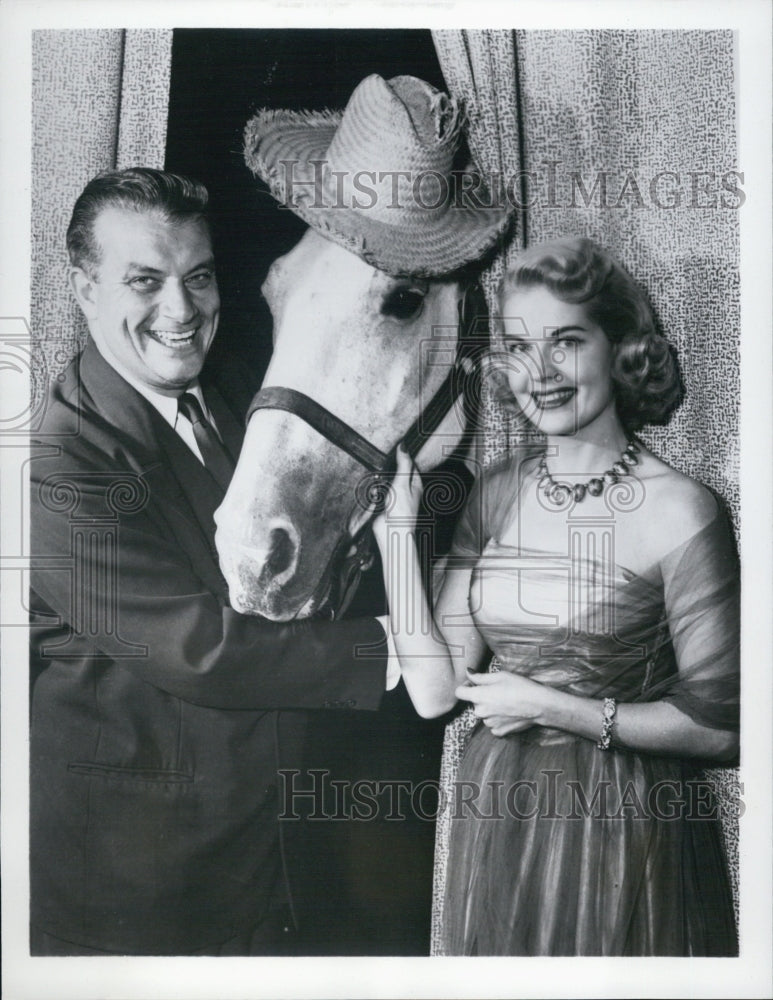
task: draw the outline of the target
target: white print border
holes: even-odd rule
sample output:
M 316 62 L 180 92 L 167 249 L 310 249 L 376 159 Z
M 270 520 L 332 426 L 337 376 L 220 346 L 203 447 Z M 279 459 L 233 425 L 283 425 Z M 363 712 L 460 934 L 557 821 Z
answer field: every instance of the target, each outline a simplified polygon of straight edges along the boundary
M 0 255 L 0 315 L 29 318 L 30 33 L 34 28 L 137 27 L 449 27 L 488 26 L 530 28 L 735 28 L 738 40 L 739 153 L 746 204 L 741 215 L 742 261 L 742 554 L 744 565 L 744 660 L 747 681 L 743 707 L 744 821 L 742 828 L 742 957 L 730 960 L 414 959 L 257 960 L 201 959 L 31 959 L 26 956 L 26 879 L 27 809 L 26 676 L 26 641 L 23 627 L 3 629 L 2 698 L 3 995 L 10 1000 L 76 997 L 80 1000 L 118 995 L 128 998 L 299 997 L 396 996 L 416 997 L 622 997 L 647 996 L 766 997 L 771 993 L 771 675 L 770 608 L 773 604 L 771 580 L 771 384 L 770 249 L 771 41 L 769 4 L 748 0 L 645 2 L 633 6 L 580 2 L 460 3 L 394 3 L 359 5 L 294 2 L 225 2 L 217 7 L 195 0 L 168 0 L 164 3 L 76 0 L 5 0 L 0 9 L 0 218 L 4 219 Z M 21 574 L 26 547 L 19 489 L 24 487 L 24 462 L 17 466 L 18 438 L 0 441 L 3 555 L 22 560 L 12 572 Z M 23 624 L 26 617 L 17 586 L 1 590 L 3 622 Z M 20 476 L 5 474 L 9 460 Z

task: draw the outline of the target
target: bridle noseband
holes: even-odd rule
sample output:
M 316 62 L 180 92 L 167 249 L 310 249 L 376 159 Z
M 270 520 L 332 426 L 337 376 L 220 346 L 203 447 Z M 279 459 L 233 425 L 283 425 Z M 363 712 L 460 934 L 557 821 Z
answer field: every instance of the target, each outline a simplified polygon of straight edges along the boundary
M 298 417 L 369 471 L 379 476 L 385 475 L 394 468 L 395 447 L 389 453 L 380 450 L 347 424 L 309 396 L 297 390 L 281 386 L 271 386 L 260 389 L 248 410 L 247 421 L 259 409 L 272 409 L 285 411 Z M 457 387 L 460 369 L 457 362 L 427 406 L 408 430 L 402 439 L 404 448 L 413 459 L 424 444 L 435 432 L 463 390 Z
M 380 508 L 377 498 L 383 496 L 395 467 L 397 442 L 389 452 L 382 451 L 334 414 L 303 392 L 283 386 L 268 386 L 259 390 L 248 409 L 246 421 L 258 410 L 265 409 L 285 411 L 298 417 L 367 470 L 370 474 L 365 495 L 377 501 L 371 505 L 371 518 Z M 437 430 L 457 400 L 463 396 L 465 414 L 468 420 L 473 407 L 470 403 L 470 373 L 464 366 L 465 359 L 477 359 L 483 343 L 488 344 L 487 315 L 486 304 L 479 286 L 475 283 L 467 288 L 459 305 L 459 332 L 454 365 L 427 405 L 401 438 L 404 448 L 413 460 Z M 369 542 L 364 531 L 367 522 L 358 530 L 353 557 L 346 560 L 350 563 L 348 576 L 352 577 L 352 567 L 361 570 L 366 566 Z M 352 544 L 351 536 L 345 535 L 334 549 L 329 565 L 333 564 L 343 550 Z M 345 587 L 348 598 L 354 589 L 350 578 Z M 320 580 L 320 588 L 327 577 L 327 569 Z M 346 599 L 339 596 L 338 611 Z M 480 377 L 476 369 L 474 378 Z
M 254 398 L 247 413 L 247 422 L 256 411 L 262 409 L 282 410 L 297 416 L 370 472 L 383 477 L 393 470 L 397 442 L 390 452 L 383 452 L 346 423 L 303 392 L 283 386 L 270 386 L 260 389 Z M 423 446 L 433 435 L 458 398 L 464 394 L 469 375 L 463 365 L 464 358 L 471 356 L 472 332 L 476 334 L 478 350 L 480 346 L 480 331 L 474 329 L 481 316 L 485 317 L 485 303 L 478 285 L 467 288 L 459 306 L 460 324 L 455 363 L 448 375 L 426 406 L 401 439 L 404 448 L 414 460 Z

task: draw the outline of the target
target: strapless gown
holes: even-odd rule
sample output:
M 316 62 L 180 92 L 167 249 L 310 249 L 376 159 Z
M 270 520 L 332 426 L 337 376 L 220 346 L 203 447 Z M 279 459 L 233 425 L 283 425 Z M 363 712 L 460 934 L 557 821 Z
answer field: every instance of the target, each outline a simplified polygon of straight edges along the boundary
M 602 752 L 594 741 L 538 726 L 500 739 L 479 723 L 469 740 L 445 807 L 451 810 L 449 850 L 440 931 L 441 955 L 737 955 L 732 903 L 719 829 L 707 786 L 693 762 L 615 748 Z M 729 529 L 720 515 L 701 531 L 649 575 L 636 575 L 580 537 L 579 550 L 564 556 L 501 545 L 491 536 L 481 544 L 471 579 L 470 605 L 476 624 L 495 655 L 494 669 L 510 670 L 577 695 L 636 703 L 666 698 L 705 726 L 730 729 L 737 725 L 738 691 L 737 570 Z M 456 552 L 470 556 L 469 541 Z

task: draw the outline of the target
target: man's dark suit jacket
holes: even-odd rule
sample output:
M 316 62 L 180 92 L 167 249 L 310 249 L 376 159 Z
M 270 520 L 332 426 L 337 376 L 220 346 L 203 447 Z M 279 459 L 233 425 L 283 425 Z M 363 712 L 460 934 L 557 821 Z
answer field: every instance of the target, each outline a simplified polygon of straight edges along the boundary
M 276 769 L 294 763 L 305 710 L 331 706 L 377 710 L 384 687 L 387 650 L 382 627 L 373 619 L 279 625 L 237 614 L 228 606 L 226 585 L 218 566 L 212 516 L 223 495 L 206 470 L 153 407 L 103 360 L 92 341 L 50 393 L 43 428 L 35 437 L 31 466 L 32 614 L 31 795 L 31 920 L 43 932 L 86 946 L 136 954 L 176 954 L 204 948 L 260 923 L 281 879 Z M 221 396 L 203 388 L 225 443 L 237 453 L 242 431 Z

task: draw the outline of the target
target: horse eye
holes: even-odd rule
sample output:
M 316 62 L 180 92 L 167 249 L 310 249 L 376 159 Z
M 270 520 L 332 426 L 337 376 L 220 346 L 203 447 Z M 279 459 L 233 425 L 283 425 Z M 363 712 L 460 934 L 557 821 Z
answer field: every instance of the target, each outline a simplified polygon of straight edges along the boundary
M 417 315 L 423 304 L 425 297 L 424 293 L 414 288 L 406 287 L 399 287 L 392 290 L 385 298 L 381 307 L 382 315 L 393 317 L 400 320 L 407 320 Z

